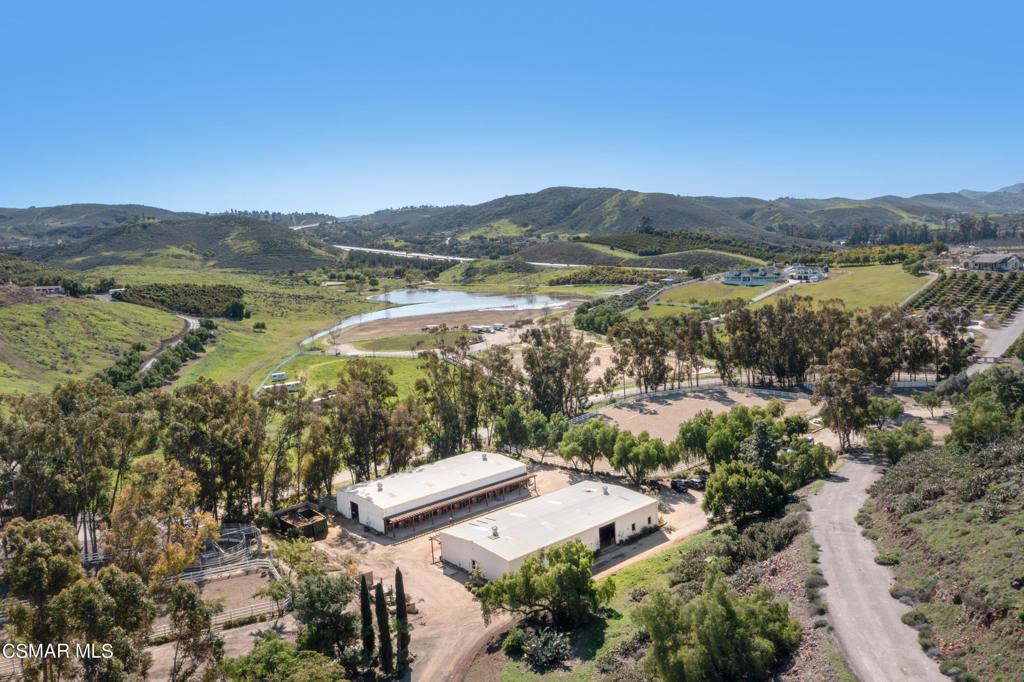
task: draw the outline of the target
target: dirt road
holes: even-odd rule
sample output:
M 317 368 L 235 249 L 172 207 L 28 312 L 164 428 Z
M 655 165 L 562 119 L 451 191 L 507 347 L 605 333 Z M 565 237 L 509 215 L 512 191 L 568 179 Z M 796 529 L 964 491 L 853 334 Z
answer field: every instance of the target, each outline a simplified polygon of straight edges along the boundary
M 939 681 L 948 679 L 939 673 L 937 664 L 926 656 L 918 643 L 915 631 L 902 623 L 901 616 L 911 609 L 888 595 L 895 579 L 889 569 L 874 562 L 876 551 L 870 540 L 862 536 L 855 517 L 867 497 L 866 489 L 881 475 L 876 463 L 869 455 L 849 458 L 824 485 L 819 493 L 809 499 L 812 509 L 810 514 L 812 534 L 820 547 L 819 558 L 824 576 L 829 585 L 822 591 L 836 636 L 850 666 L 862 682 Z

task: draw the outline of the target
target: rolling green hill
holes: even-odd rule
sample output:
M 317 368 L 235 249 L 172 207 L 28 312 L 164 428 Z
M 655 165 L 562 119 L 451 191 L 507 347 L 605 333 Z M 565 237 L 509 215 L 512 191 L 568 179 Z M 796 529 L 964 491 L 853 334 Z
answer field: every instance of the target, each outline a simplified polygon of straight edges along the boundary
M 312 229 L 325 240 L 357 245 L 361 244 L 399 242 L 427 249 L 441 249 L 453 253 L 483 253 L 510 254 L 540 240 L 573 236 L 599 237 L 631 232 L 646 218 L 658 229 L 683 229 L 721 239 L 769 244 L 789 247 L 806 241 L 762 229 L 725 210 L 709 205 L 697 198 L 660 193 L 646 193 L 606 188 L 554 187 L 535 193 L 509 196 L 472 206 L 419 207 L 381 212 Z M 755 204 L 763 200 L 750 199 Z
M 122 224 L 76 243 L 53 248 L 23 250 L 25 256 L 79 270 L 111 265 L 130 264 L 192 268 L 211 267 L 260 271 L 281 271 L 305 269 L 334 264 L 339 261 L 339 253 L 302 232 L 240 216 L 218 215 L 179 221 L 140 220 Z
M 151 218 L 164 221 L 194 219 L 201 216 L 196 213 L 179 213 L 159 208 L 136 204 L 116 205 L 94 204 L 73 204 L 61 206 L 19 209 L 15 208 L 0 208 L 0 245 L 27 245 L 30 240 L 54 241 L 79 239 L 102 232 L 127 222 L 145 218 Z
M 683 231 L 727 242 L 755 244 L 776 252 L 814 248 L 818 240 L 844 239 L 854 227 L 929 229 L 962 212 L 980 214 L 997 210 L 1002 214 L 1024 214 L 1024 194 L 1012 186 L 993 192 L 963 192 L 906 197 L 886 196 L 863 200 L 836 197 L 821 199 L 783 197 L 774 200 L 746 197 L 684 196 L 604 188 L 553 187 L 535 193 L 508 196 L 471 206 L 424 206 L 385 211 L 310 228 L 327 241 L 356 245 L 391 245 L 463 255 L 507 255 L 527 249 L 539 242 L 555 240 L 567 241 L 574 237 L 596 240 L 636 231 L 646 217 L 645 225 L 659 231 Z
M 132 343 L 141 342 L 151 350 L 156 348 L 160 340 L 172 336 L 183 327 L 182 321 L 168 313 L 125 303 L 109 303 L 84 299 L 60 298 L 0 307 L 0 393 L 48 390 L 59 381 L 86 378 L 112 364 Z

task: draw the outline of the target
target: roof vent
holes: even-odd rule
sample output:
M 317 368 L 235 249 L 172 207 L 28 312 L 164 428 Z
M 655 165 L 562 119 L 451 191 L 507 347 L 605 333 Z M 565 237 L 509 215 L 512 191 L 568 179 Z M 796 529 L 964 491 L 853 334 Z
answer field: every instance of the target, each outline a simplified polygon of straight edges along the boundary
M 378 482 L 377 485 L 377 489 L 378 491 L 382 491 L 383 489 L 383 484 L 380 482 Z
M 603 485 L 603 492 L 606 496 L 607 495 L 609 494 L 608 487 L 606 484 L 604 487 Z
M 498 533 L 498 526 L 494 524 L 491 528 L 492 532 L 492 537 L 493 537 L 497 538 L 499 534 Z

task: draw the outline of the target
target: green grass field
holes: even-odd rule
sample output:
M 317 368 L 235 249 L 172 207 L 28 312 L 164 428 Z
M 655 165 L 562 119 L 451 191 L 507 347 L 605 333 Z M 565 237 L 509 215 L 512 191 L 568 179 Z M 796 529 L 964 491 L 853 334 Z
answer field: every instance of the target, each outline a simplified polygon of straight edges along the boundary
M 457 238 L 460 240 L 468 240 L 474 236 L 481 236 L 487 238 L 511 237 L 523 235 L 527 228 L 513 223 L 506 219 L 500 219 L 489 224 L 464 233 Z
M 155 351 L 160 340 L 174 335 L 184 327 L 182 321 L 169 313 L 127 303 L 65 298 L 36 303 L 20 303 L 0 308 L 0 393 L 47 391 L 60 381 L 86 378 L 112 364 L 132 343 L 140 342 Z
M 901 302 L 930 280 L 926 277 L 915 277 L 904 272 L 901 265 L 878 265 L 830 271 L 828 279 L 820 282 L 796 285 L 785 290 L 785 294 L 793 294 L 810 297 L 816 300 L 842 299 L 847 309 L 865 308 L 881 305 L 893 305 Z M 775 296 L 770 296 L 752 305 L 759 307 L 772 302 Z
M 288 380 L 305 380 L 308 388 L 321 385 L 334 386 L 338 380 L 338 374 L 353 357 L 339 357 L 316 353 L 300 355 L 280 369 L 288 373 Z M 418 366 L 419 360 L 415 358 L 364 358 L 392 369 L 392 379 L 397 386 L 399 398 L 414 391 L 416 379 L 423 375 Z
M 301 276 L 248 274 L 225 270 L 210 269 L 202 271 L 201 282 L 208 284 L 233 284 L 245 288 L 244 303 L 252 313 L 251 318 L 237 321 L 218 319 L 218 340 L 204 357 L 184 368 L 179 382 L 191 382 L 203 375 L 222 382 L 235 380 L 255 388 L 279 361 L 300 349 L 299 343 L 307 337 L 333 326 L 345 317 L 381 308 L 382 304 L 366 300 L 365 294 L 346 292 L 337 287 L 323 287 L 306 281 Z M 120 266 L 91 270 L 88 275 L 97 277 L 108 275 L 115 277 L 119 283 L 194 282 L 198 275 L 194 272 L 171 268 L 148 268 Z M 255 322 L 264 322 L 268 328 L 263 333 L 252 329 Z
M 738 298 L 748 300 L 770 289 L 773 285 L 766 285 L 751 287 L 725 285 L 718 281 L 708 280 L 683 286 L 673 290 L 656 299 L 656 301 L 699 304 L 716 302 L 728 299 Z
M 378 352 L 413 351 L 434 348 L 438 345 L 438 334 L 420 333 L 378 338 L 354 342 L 352 345 L 363 351 Z M 474 338 L 478 335 L 467 331 L 447 331 L 440 335 L 440 341 L 445 344 L 451 344 L 461 338 Z

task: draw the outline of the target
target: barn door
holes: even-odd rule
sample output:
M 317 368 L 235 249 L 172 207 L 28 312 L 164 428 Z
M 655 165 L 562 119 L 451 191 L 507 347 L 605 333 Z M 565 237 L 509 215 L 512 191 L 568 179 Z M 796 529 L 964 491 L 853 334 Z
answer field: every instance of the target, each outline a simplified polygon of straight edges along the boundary
M 600 548 L 604 548 L 613 545 L 615 541 L 615 525 L 614 522 L 599 528 L 599 540 Z

